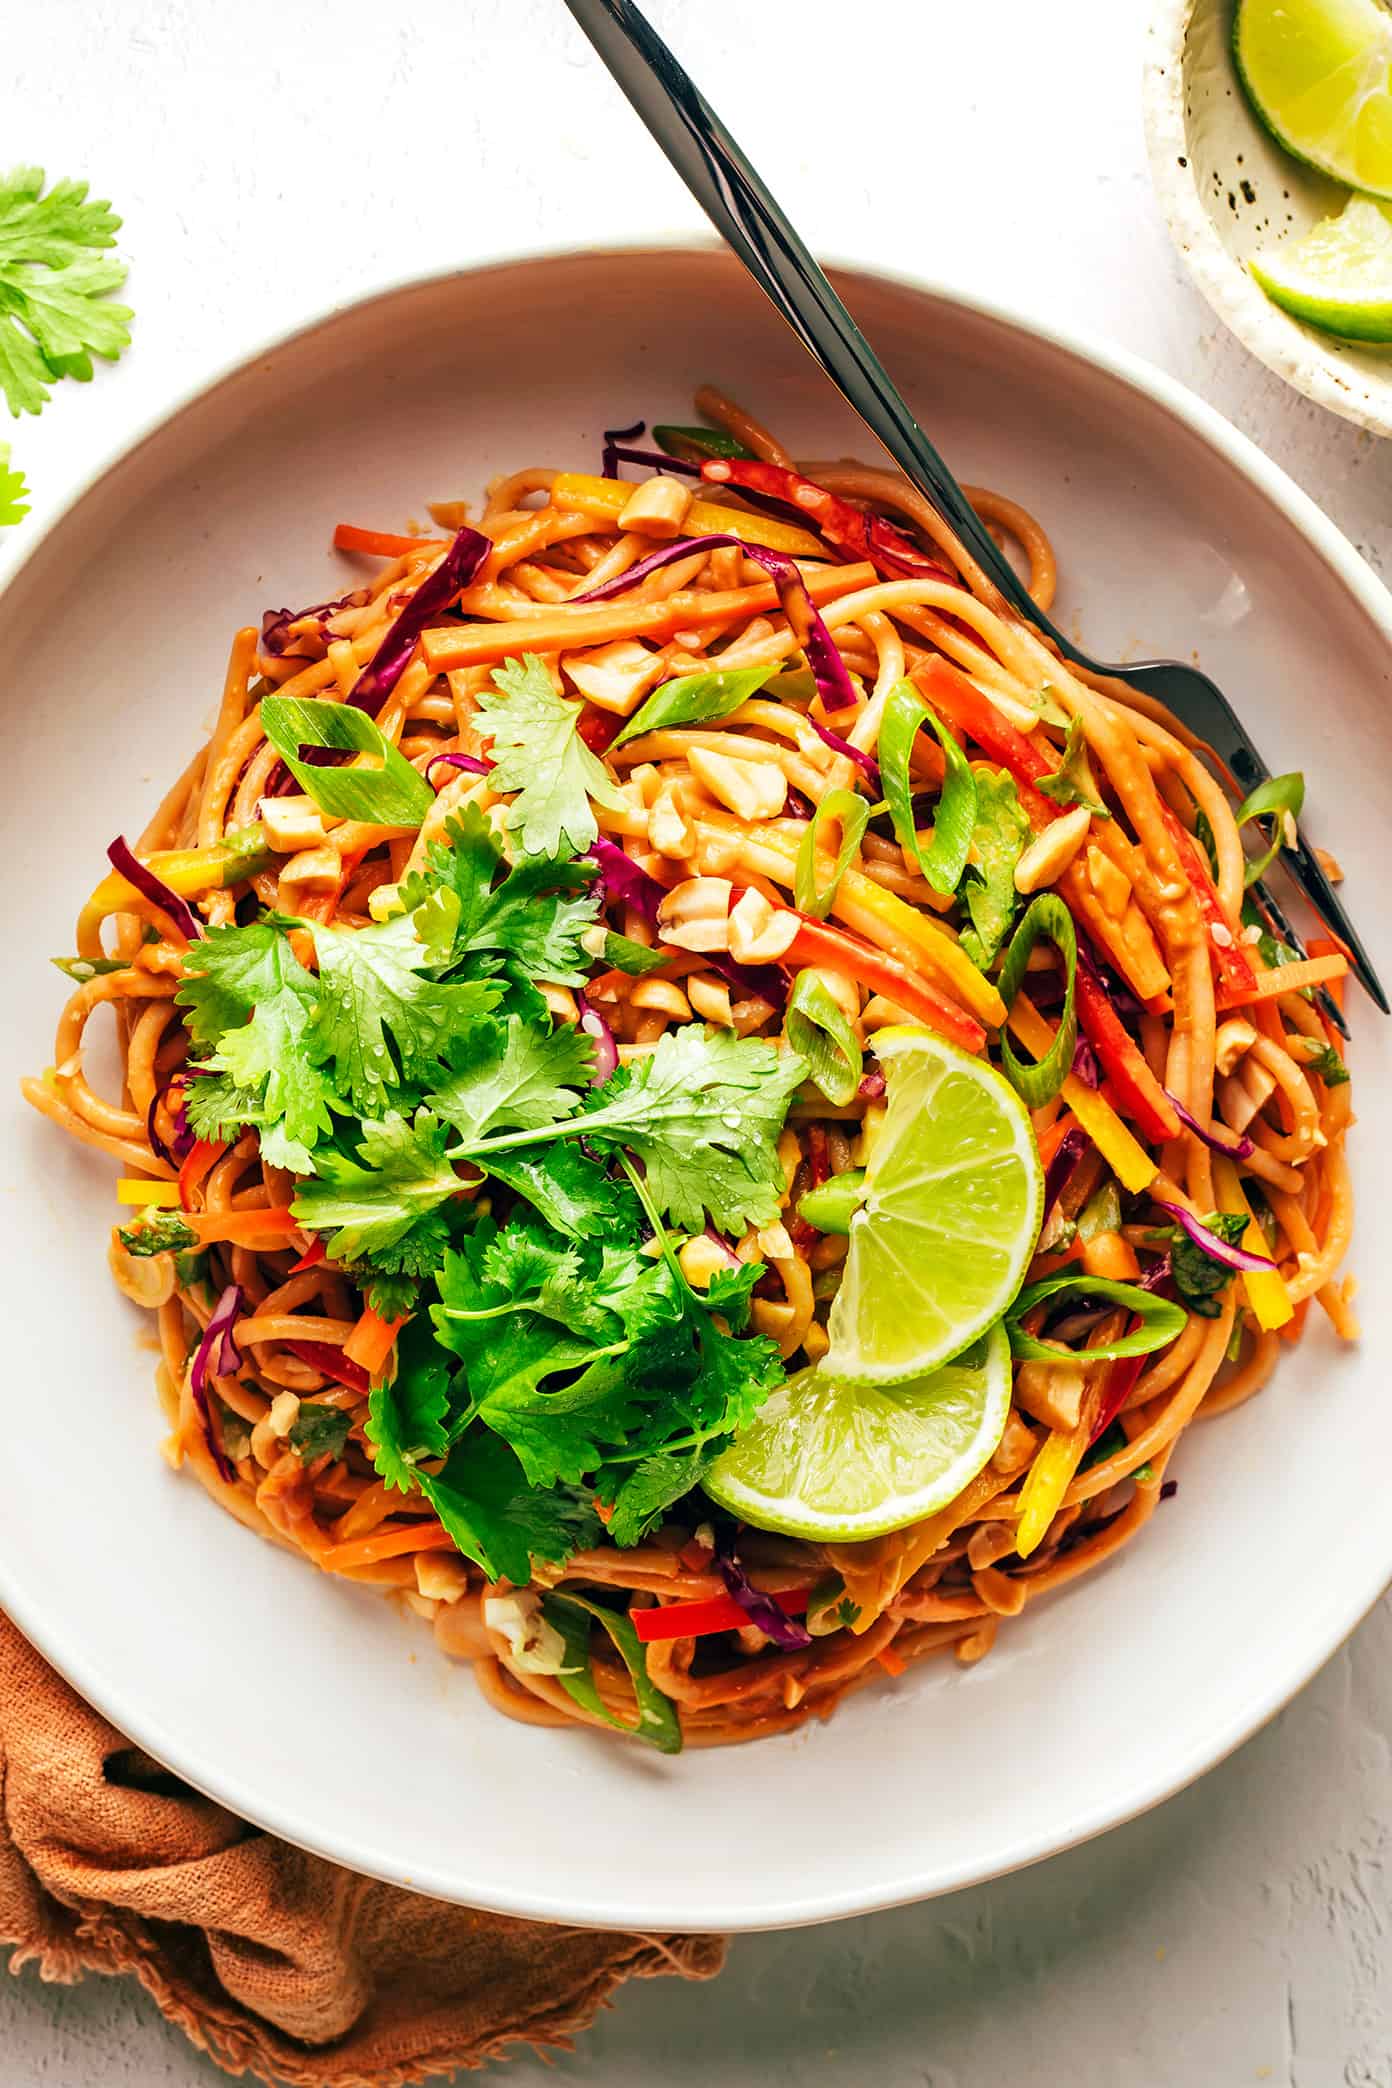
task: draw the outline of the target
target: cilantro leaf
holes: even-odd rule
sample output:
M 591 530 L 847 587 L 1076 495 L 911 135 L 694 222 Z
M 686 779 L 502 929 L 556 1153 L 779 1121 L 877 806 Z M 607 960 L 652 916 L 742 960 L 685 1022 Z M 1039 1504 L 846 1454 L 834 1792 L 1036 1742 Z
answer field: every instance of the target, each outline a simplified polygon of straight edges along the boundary
M 271 1163 L 307 1171 L 311 1148 L 332 1129 L 328 1106 L 331 1095 L 322 1072 L 309 1061 L 306 1040 L 320 992 L 315 977 L 300 964 L 282 927 L 267 919 L 244 927 L 212 928 L 196 948 L 197 974 L 186 975 L 176 995 L 195 1043 L 218 1045 L 206 1064 L 226 1076 L 231 1088 L 196 1080 L 190 1106 L 199 1130 L 210 1129 L 215 1112 L 219 1130 L 247 1122 L 262 1128 L 263 1151 Z
M 128 1253 L 137 1257 L 148 1257 L 165 1251 L 186 1252 L 198 1247 L 198 1235 L 187 1223 L 181 1211 L 149 1205 L 130 1226 L 117 1228 L 117 1237 Z
M 503 1033 L 494 1026 L 496 1048 L 490 1057 L 475 1057 L 429 1097 L 432 1109 L 462 1132 L 468 1141 L 480 1140 L 496 1129 L 540 1129 L 570 1115 L 579 1106 L 580 1090 L 588 1085 L 593 1065 L 593 1046 L 589 1038 L 573 1026 L 559 1026 L 548 1033 L 512 1014 Z
M 388 1104 L 390 1090 L 398 1083 L 424 1088 L 433 1084 L 451 1042 L 486 1018 L 502 990 L 492 981 L 434 982 L 421 975 L 436 961 L 430 944 L 417 930 L 419 914 L 428 933 L 433 923 L 424 909 L 352 931 L 309 923 L 319 964 L 319 1002 L 307 1037 L 310 1055 L 331 1065 L 338 1087 L 361 1116 L 381 1116 Z
M 627 1470 L 610 1497 L 611 1512 L 606 1532 L 611 1542 L 624 1548 L 638 1544 L 660 1524 L 668 1509 L 697 1486 L 724 1447 L 719 1441 L 690 1453 L 657 1452 Z M 613 1483 L 625 1469 L 610 1466 L 602 1477 L 599 1491 L 604 1495 L 604 1480 Z
M 478 1563 L 490 1577 L 524 1585 L 531 1579 L 533 1559 L 561 1564 L 576 1551 L 597 1543 L 604 1531 L 589 1500 L 564 1488 L 541 1492 L 530 1487 L 516 1456 L 503 1441 L 484 1432 L 473 1432 L 454 1448 L 439 1475 L 417 1474 L 418 1483 L 461 1552 Z
M 1330 1088 L 1348 1083 L 1351 1077 L 1346 1063 L 1332 1044 L 1326 1044 L 1323 1048 L 1304 1061 L 1306 1070 L 1315 1074 Z
M 462 1185 L 447 1154 L 448 1130 L 426 1109 L 418 1109 L 412 1119 L 392 1110 L 381 1120 L 367 1119 L 360 1125 L 361 1153 L 356 1160 L 328 1147 L 315 1154 L 316 1179 L 300 1183 L 293 1207 L 297 1222 L 318 1231 L 335 1230 L 327 1245 L 330 1258 L 348 1263 L 381 1257 L 394 1248 L 399 1253 L 385 1265 L 399 1273 L 428 1274 L 448 1238 L 442 1218 L 419 1235 L 421 1221 L 430 1221 L 444 1200 L 459 1193 Z M 421 1253 L 408 1252 L 403 1261 L 398 1250 L 411 1241 L 421 1245 Z
M 572 1240 L 589 1241 L 602 1235 L 614 1240 L 637 1240 L 642 1212 L 627 1181 L 611 1181 L 601 1164 L 588 1157 L 575 1142 L 557 1142 L 534 1153 L 522 1151 L 491 1155 L 488 1168 L 492 1177 L 532 1204 L 546 1221 Z
M 10 448 L 8 444 L 0 444 L 0 527 L 18 524 L 30 511 L 28 500 L 29 491 L 22 471 L 10 469 Z
M 1016 786 L 1009 772 L 976 765 L 977 815 L 961 894 L 972 925 L 962 932 L 961 945 L 977 968 L 986 972 L 999 952 L 1015 916 L 1018 901 L 1013 872 L 1029 836 L 1029 822 L 1019 802 Z
M 599 909 L 595 864 L 551 861 L 542 856 L 529 857 L 507 870 L 500 884 L 493 883 L 504 856 L 483 814 L 470 804 L 446 825 L 447 846 L 435 841 L 427 850 L 425 875 L 406 880 L 401 887 L 402 902 L 410 909 L 436 887 L 452 891 L 458 899 L 457 953 L 499 952 L 526 978 L 573 986 L 587 977 L 587 956 L 580 937 L 595 924 Z
M 18 167 L 0 180 L 0 386 L 12 415 L 39 412 L 49 397 L 48 384 L 67 375 L 85 382 L 92 374 L 91 355 L 114 361 L 129 343 L 130 308 L 109 301 L 108 294 L 125 281 L 125 264 L 102 251 L 113 246 L 121 221 L 105 201 L 89 200 L 86 182 L 60 181 L 43 195 L 44 171 L 35 167 Z
M 689 1232 L 702 1230 L 708 1213 L 719 1230 L 739 1234 L 749 1224 L 766 1225 L 776 1218 L 784 1185 L 775 1149 L 792 1092 L 806 1075 L 805 1063 L 794 1053 L 780 1053 L 764 1040 L 739 1038 L 731 1031 L 691 1026 L 663 1034 L 651 1055 L 604 1085 L 604 1103 L 586 1114 L 581 1127 L 588 1142 L 621 1146 L 642 1158 L 647 1190 L 656 1206 Z
M 289 1442 L 306 1464 L 327 1452 L 334 1460 L 341 1456 L 350 1431 L 351 1417 L 341 1409 L 303 1399 L 289 1434 Z
M 415 1312 L 420 1296 L 420 1276 L 398 1270 L 390 1273 L 366 1267 L 359 1272 L 366 1303 L 380 1318 L 392 1320 L 407 1319 Z M 408 1243 L 419 1231 L 424 1238 L 423 1228 L 414 1228 L 412 1234 L 406 1236 Z M 437 1258 L 432 1252 L 430 1274 Z
M 1210 1256 L 1176 1225 L 1167 1235 L 1175 1288 L 1180 1298 L 1196 1316 L 1207 1318 L 1220 1317 L 1222 1297 L 1235 1273 L 1232 1268 Z M 1249 1224 L 1245 1214 L 1212 1211 L 1201 1220 L 1203 1225 L 1230 1245 L 1239 1245 Z
M 1062 806 L 1081 804 L 1097 817 L 1110 818 L 1111 814 L 1101 798 L 1090 768 L 1087 745 L 1080 719 L 1073 717 L 1069 723 L 1059 770 L 1037 780 L 1036 788 L 1044 795 Z
M 480 734 L 492 737 L 495 762 L 489 787 L 501 795 L 516 794 L 508 813 L 508 829 L 526 855 L 553 857 L 583 855 L 599 832 L 590 799 L 615 810 L 623 804 L 621 793 L 601 761 L 580 739 L 577 728 L 581 706 L 557 695 L 544 663 L 530 652 L 520 662 L 511 658 L 492 675 L 493 688 L 480 691 Z
M 374 1386 L 369 1394 L 369 1411 L 364 1430 L 377 1472 L 387 1487 L 409 1492 L 417 1479 L 417 1459 L 444 1457 L 450 1442 L 444 1425 L 449 1407 L 450 1368 L 422 1317 L 403 1329 L 397 1343 L 397 1369 L 394 1381 Z

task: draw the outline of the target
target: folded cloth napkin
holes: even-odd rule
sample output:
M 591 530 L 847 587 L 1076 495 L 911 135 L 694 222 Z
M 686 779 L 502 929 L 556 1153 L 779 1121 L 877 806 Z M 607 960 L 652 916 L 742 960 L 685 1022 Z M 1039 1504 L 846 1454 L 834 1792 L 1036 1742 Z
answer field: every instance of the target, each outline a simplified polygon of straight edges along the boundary
M 134 1748 L 75 1694 L 0 1614 L 0 1943 L 14 1944 L 13 1970 L 33 1961 L 47 1979 L 74 1980 L 87 1971 L 134 1973 L 170 2019 L 227 2070 L 305 2088 L 397 2088 L 495 2057 L 511 2043 L 564 2046 L 625 1979 L 669 1973 L 708 1979 L 721 1968 L 724 1944 L 713 1936 L 620 1934 L 535 1923 L 442 1904 L 350 1873 L 264 1834 L 195 1792 Z

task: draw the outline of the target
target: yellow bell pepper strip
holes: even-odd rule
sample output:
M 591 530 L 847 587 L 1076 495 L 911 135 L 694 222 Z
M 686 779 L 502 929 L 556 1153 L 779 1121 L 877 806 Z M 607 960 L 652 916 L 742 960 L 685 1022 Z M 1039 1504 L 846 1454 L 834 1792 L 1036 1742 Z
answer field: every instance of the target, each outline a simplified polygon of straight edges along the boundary
M 146 859 L 149 869 L 173 891 L 185 899 L 237 884 L 268 867 L 273 857 L 260 823 L 239 831 L 235 845 L 157 852 Z M 90 960 L 104 957 L 100 936 L 101 924 L 112 914 L 137 910 L 146 903 L 134 885 L 115 870 L 101 880 L 77 918 L 77 954 Z
M 139 1178 L 126 1177 L 118 1179 L 116 1186 L 117 1203 L 134 1207 L 152 1207 L 178 1209 L 180 1202 L 179 1184 L 173 1181 L 143 1180 Z
M 749 542 L 802 558 L 826 560 L 829 556 L 827 545 L 808 532 L 778 519 L 696 499 L 686 514 L 684 529 L 691 535 L 729 533 Z M 634 483 L 580 474 L 561 473 L 553 483 L 550 496 L 553 506 L 578 511 L 615 521 L 634 494 Z
M 1005 1020 L 1005 1007 L 997 988 L 977 970 L 955 941 L 937 922 L 879 885 L 863 871 L 847 869 L 831 905 L 834 914 L 856 933 L 910 965 L 926 965 L 940 983 L 982 1023 L 998 1029 Z M 792 892 L 796 887 L 799 841 L 772 824 L 744 827 L 734 821 L 702 813 L 694 821 L 699 840 L 709 848 L 711 858 L 728 866 L 713 874 L 728 875 L 731 857 Z
M 1015 1544 L 1016 1553 L 1022 1559 L 1028 1557 L 1044 1538 L 1060 1506 L 1088 1444 L 1090 1430 L 1088 1422 L 1081 1423 L 1070 1431 L 1053 1431 L 1032 1463 L 1021 1492 Z
M 1245 1291 L 1247 1302 L 1259 1326 L 1265 1331 L 1277 1330 L 1290 1322 L 1295 1309 L 1284 1279 L 1277 1270 L 1243 1272 L 1239 1279 Z M 1214 1189 L 1220 1208 L 1248 1214 L 1249 1223 L 1241 1243 L 1248 1251 L 1265 1256 L 1269 1254 L 1267 1242 L 1246 1198 L 1236 1166 L 1230 1158 L 1216 1153 L 1212 1161 Z
M 1072 1073 L 1065 1079 L 1060 1094 L 1122 1185 L 1135 1193 L 1147 1188 L 1157 1173 L 1157 1164 L 1133 1136 L 1100 1093 L 1088 1087 Z M 1053 1041 L 1054 1031 L 1024 994 L 1015 997 L 1009 1013 L 1009 1027 L 1036 1059 L 1044 1057 Z

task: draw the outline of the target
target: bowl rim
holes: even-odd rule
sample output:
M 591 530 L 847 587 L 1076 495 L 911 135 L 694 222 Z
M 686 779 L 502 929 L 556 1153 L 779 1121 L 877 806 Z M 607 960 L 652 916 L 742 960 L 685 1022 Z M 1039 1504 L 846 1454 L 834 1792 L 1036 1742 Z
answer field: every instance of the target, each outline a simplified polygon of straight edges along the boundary
M 1374 434 L 1392 436 L 1392 367 L 1382 388 L 1361 371 L 1355 376 L 1330 345 L 1274 305 L 1223 245 L 1200 194 L 1190 155 L 1184 107 L 1184 51 L 1197 0 L 1157 0 L 1147 33 L 1142 96 L 1143 121 L 1152 182 L 1176 253 L 1211 308 L 1250 353 L 1307 398 Z
M 1271 1670 L 1264 1688 L 1236 1715 L 1137 1786 L 1127 1801 L 1080 1805 L 1063 1833 L 1020 1833 L 986 1861 L 936 1869 L 922 1858 L 871 1890 L 823 1890 L 730 1916 L 713 1909 L 661 1912 L 563 1900 L 520 1879 L 517 1891 L 462 1896 L 458 1878 L 418 1862 L 408 1879 L 367 1830 L 347 1825 L 335 1840 L 309 1840 L 266 1794 L 242 1788 L 235 1763 L 213 1775 L 204 1762 L 190 1763 L 179 1738 L 93 1682 L 80 1644 L 13 1586 L 0 1548 L 0 1606 L 70 1685 L 128 1737 L 200 1792 L 267 1832 L 361 1874 L 455 1903 L 481 1905 L 510 1916 L 583 1926 L 754 1931 L 797 1927 L 888 1909 L 989 1882 L 1074 1847 L 1144 1814 L 1223 1761 L 1286 1706 L 1340 1648 L 1392 1583 L 1392 1546 L 1385 1563 L 1348 1599 L 1326 1601 L 1323 1629 Z M 830 270 L 887 283 L 1039 340 L 1160 406 L 1244 476 L 1314 549 L 1369 620 L 1392 645 L 1392 594 L 1311 497 L 1219 412 L 1146 359 L 1094 336 L 941 280 L 831 256 Z M 727 254 L 719 241 L 680 229 L 668 235 L 611 240 L 596 248 L 525 246 L 489 252 L 464 266 L 414 272 L 374 285 L 359 298 L 333 303 L 230 357 L 100 452 L 95 464 L 66 495 L 0 583 L 0 606 L 41 550 L 104 479 L 183 415 L 267 355 L 392 299 L 500 268 L 594 259 Z

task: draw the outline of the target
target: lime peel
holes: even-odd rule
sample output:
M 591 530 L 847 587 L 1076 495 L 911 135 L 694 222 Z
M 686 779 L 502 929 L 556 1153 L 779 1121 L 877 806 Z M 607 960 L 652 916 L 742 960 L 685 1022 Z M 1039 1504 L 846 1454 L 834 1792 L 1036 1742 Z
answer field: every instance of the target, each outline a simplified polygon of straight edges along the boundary
M 1367 194 L 1392 197 L 1392 16 L 1375 0 L 1240 0 L 1233 25 L 1233 53 L 1237 70 L 1257 117 L 1287 151 L 1329 176 Z

